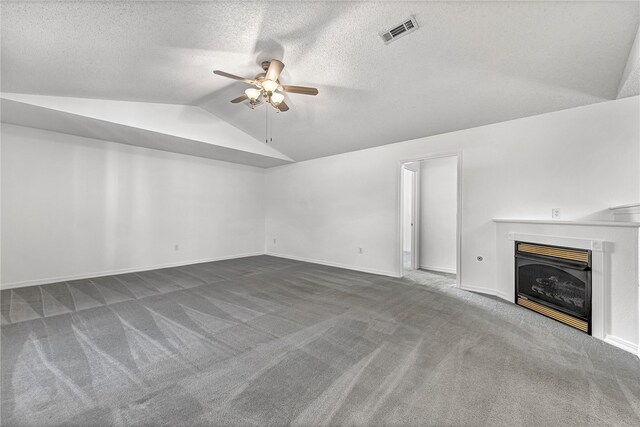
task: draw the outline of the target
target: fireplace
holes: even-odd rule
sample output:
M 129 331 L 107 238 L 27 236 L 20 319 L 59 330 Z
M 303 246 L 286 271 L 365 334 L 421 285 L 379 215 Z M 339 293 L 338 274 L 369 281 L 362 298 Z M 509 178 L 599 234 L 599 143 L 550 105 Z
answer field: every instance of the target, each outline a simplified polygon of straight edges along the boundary
M 515 241 L 515 296 L 517 304 L 578 329 L 591 335 L 591 250 L 545 245 Z

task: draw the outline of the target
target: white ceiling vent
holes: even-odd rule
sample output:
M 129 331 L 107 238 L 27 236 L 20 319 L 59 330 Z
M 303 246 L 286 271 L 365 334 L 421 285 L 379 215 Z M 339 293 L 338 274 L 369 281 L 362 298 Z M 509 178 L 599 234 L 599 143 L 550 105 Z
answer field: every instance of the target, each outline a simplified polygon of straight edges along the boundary
M 380 37 L 381 36 L 385 44 L 388 44 L 395 40 L 408 34 L 418 29 L 418 25 L 413 15 L 401 23 L 384 32 L 380 33 Z

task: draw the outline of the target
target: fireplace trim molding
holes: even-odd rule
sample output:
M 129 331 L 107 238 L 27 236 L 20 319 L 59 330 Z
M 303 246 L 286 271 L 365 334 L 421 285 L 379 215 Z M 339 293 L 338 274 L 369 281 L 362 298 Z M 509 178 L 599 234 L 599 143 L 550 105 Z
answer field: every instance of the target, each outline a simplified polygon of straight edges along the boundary
M 591 336 L 607 341 L 607 333 L 608 329 L 606 308 L 609 304 L 606 298 L 607 292 L 604 278 L 606 273 L 605 256 L 607 242 L 600 240 L 541 235 L 537 235 L 509 232 L 508 239 L 512 241 L 524 241 L 533 243 L 582 249 L 592 250 L 592 263 L 591 290 L 592 294 L 591 311 Z M 515 281 L 515 265 L 512 274 Z

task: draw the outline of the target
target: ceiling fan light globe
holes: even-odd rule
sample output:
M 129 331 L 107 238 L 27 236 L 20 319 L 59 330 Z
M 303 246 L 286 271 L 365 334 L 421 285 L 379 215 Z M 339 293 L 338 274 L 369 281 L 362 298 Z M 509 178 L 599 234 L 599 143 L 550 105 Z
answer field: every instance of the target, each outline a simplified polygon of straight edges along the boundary
M 272 104 L 276 105 L 276 106 L 281 103 L 284 99 L 284 95 L 283 95 L 279 93 L 273 93 L 271 96 L 271 100 Z
M 265 91 L 273 93 L 278 87 L 279 86 L 278 83 L 272 80 L 265 80 L 262 82 L 262 86 Z
M 251 88 L 250 88 L 245 90 L 245 93 L 247 96 L 251 101 L 255 101 L 261 94 L 261 92 L 259 89 Z

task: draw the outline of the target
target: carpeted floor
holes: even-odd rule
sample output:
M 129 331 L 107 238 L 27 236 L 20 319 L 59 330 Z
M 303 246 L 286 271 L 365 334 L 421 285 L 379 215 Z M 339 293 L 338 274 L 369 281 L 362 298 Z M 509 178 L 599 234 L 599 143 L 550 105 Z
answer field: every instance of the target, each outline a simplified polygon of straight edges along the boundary
M 637 357 L 515 305 L 450 287 L 451 277 L 420 272 L 398 279 L 264 256 L 2 291 L 1 425 L 171 425 L 360 424 L 549 426 L 640 425 L 640 362 Z

